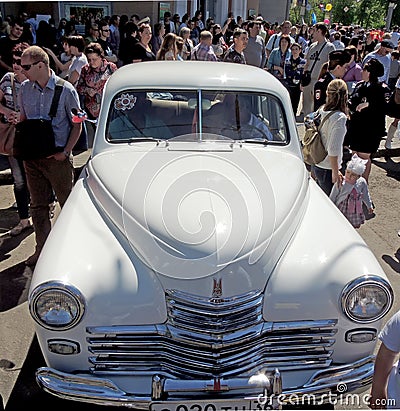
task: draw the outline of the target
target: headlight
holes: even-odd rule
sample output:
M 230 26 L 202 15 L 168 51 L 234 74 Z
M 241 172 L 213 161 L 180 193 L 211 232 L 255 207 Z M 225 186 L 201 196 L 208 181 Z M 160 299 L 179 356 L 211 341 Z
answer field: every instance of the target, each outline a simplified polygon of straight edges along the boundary
M 83 316 L 85 304 L 81 293 L 75 287 L 58 282 L 48 282 L 39 286 L 32 292 L 29 306 L 30 312 L 35 321 L 39 323 L 42 327 L 53 330 L 66 330 L 76 325 Z
M 377 276 L 363 276 L 351 282 L 343 289 L 341 298 L 342 308 L 345 314 L 353 321 L 360 323 L 370 323 L 378 320 L 387 314 L 391 307 L 393 302 L 393 292 L 389 283 L 383 279 Z

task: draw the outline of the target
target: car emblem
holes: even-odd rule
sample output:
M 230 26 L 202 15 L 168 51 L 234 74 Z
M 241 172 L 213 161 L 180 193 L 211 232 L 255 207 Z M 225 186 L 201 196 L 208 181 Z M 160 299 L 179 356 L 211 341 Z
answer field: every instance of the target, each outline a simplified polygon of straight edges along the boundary
M 210 301 L 217 304 L 223 302 L 222 295 L 222 279 L 213 279 L 213 287 L 211 299 Z
M 229 391 L 229 387 L 226 383 L 222 383 L 220 378 L 213 378 L 212 384 L 206 384 L 206 390 L 215 392 L 216 391 Z

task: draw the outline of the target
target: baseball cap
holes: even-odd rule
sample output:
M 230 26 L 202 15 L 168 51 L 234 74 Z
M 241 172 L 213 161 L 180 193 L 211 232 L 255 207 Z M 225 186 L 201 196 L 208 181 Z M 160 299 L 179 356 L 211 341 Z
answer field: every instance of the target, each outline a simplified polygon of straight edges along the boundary
M 389 40 L 382 40 L 381 43 L 381 47 L 384 47 L 390 49 L 394 49 L 395 47 L 393 43 Z
M 145 17 L 139 21 L 137 25 L 140 26 L 138 25 L 145 24 L 149 24 L 150 22 L 150 17 L 147 16 Z

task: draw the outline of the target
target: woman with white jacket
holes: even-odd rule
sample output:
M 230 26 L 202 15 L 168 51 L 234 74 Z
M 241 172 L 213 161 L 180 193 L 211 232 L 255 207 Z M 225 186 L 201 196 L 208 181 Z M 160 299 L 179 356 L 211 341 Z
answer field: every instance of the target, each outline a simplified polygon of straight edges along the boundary
M 346 83 L 340 79 L 334 79 L 329 84 L 327 90 L 327 99 L 325 105 L 317 111 L 321 114 L 321 120 L 331 112 L 334 111 L 326 120 L 320 129 L 321 139 L 328 154 L 324 160 L 315 165 L 311 166 L 312 173 L 321 189 L 329 196 L 335 183 L 341 184 L 343 177 L 340 171 L 342 163 L 343 151 L 343 142 L 347 130 L 346 126 L 347 116 L 347 98 L 348 96 Z

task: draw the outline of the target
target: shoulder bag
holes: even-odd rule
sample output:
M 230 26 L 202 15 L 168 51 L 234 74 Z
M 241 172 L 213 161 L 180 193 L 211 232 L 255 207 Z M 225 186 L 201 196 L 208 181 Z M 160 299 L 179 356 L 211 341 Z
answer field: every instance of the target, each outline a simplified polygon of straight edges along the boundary
M 319 163 L 325 159 L 328 154 L 327 150 L 324 146 L 321 138 L 320 131 L 324 123 L 331 115 L 337 111 L 330 111 L 320 122 L 318 127 L 314 120 L 306 129 L 304 137 L 302 141 L 302 150 L 304 162 L 309 165 L 315 165 Z
M 303 72 L 300 82 L 301 84 L 301 86 L 305 87 L 309 85 L 311 81 L 311 75 L 314 68 L 318 60 L 321 53 L 327 42 L 325 41 L 319 52 L 318 52 L 316 57 L 310 70 L 307 70 Z
M 276 32 L 273 36 L 274 36 L 274 40 L 272 45 L 271 52 L 275 47 L 275 45 L 278 35 Z
M 45 158 L 59 151 L 55 145 L 55 139 L 52 124 L 52 119 L 56 116 L 58 104 L 65 80 L 59 79 L 57 82 L 49 113 L 51 120 L 41 119 L 29 119 L 22 121 L 16 125 L 16 130 L 14 144 L 14 156 L 24 160 L 29 160 Z
M 3 117 L 0 123 L 0 154 L 13 156 L 13 150 L 15 134 L 15 124 L 10 123 Z M 10 73 L 11 87 L 12 96 L 14 105 L 15 112 L 17 107 L 16 101 L 16 97 L 14 79 L 14 73 Z

